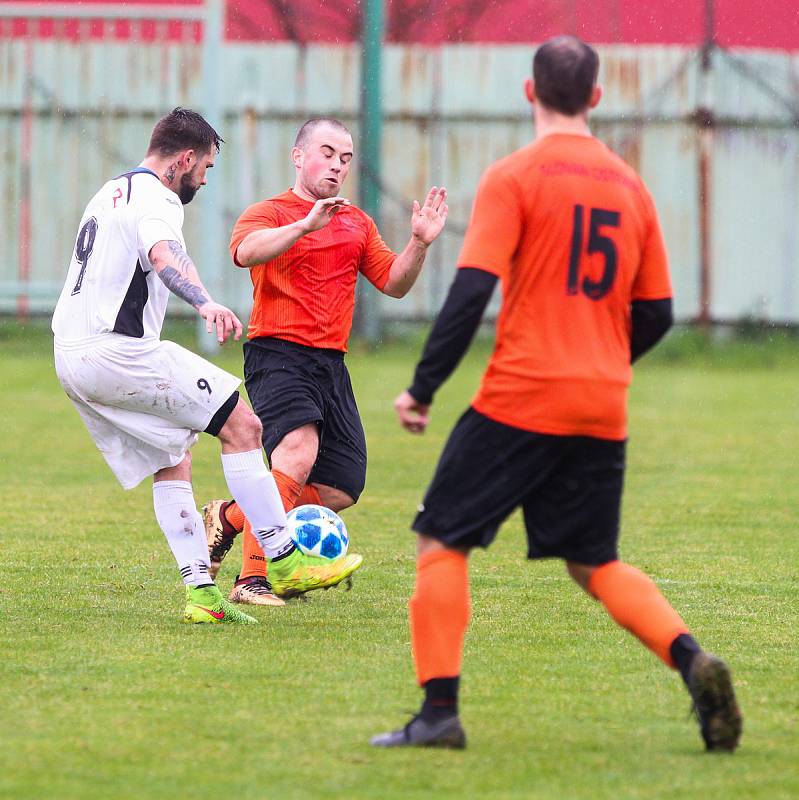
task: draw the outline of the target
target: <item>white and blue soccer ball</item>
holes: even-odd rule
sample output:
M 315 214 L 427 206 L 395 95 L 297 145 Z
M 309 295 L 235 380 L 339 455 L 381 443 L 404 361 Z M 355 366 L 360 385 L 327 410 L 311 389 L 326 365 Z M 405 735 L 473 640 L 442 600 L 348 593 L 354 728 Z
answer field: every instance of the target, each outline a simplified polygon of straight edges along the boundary
M 334 560 L 347 554 L 349 536 L 343 520 L 331 509 L 318 505 L 308 504 L 296 507 L 287 514 L 289 534 L 300 551 L 308 555 Z

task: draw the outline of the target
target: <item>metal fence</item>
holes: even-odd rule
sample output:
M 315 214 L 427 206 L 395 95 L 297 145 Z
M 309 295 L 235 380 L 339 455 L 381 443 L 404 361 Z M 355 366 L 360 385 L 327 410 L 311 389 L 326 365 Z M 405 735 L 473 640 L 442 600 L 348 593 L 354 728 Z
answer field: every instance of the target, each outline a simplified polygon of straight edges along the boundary
M 308 117 L 330 113 L 350 125 L 358 143 L 360 53 L 356 45 L 241 44 L 227 41 L 215 51 L 199 45 L 194 27 L 184 35 L 135 37 L 122 41 L 88 36 L 2 37 L 14 4 L 2 3 L 0 17 L 0 311 L 48 312 L 59 292 L 84 204 L 104 180 L 140 162 L 154 120 L 177 104 L 205 110 L 226 141 L 208 188 L 186 212 L 186 240 L 216 296 L 247 315 L 250 299 L 249 277 L 231 265 L 226 240 L 237 215 L 251 202 L 281 192 L 294 183 L 289 153 L 297 127 Z M 674 275 L 678 318 L 724 321 L 759 320 L 786 323 L 799 322 L 799 200 L 799 57 L 794 53 L 618 45 L 599 47 L 605 96 L 593 117 L 593 130 L 640 172 L 652 190 L 662 218 Z M 530 141 L 533 129 L 521 86 L 530 69 L 533 45 L 385 46 L 383 56 L 382 233 L 397 250 L 407 241 L 411 202 L 433 184 L 448 186 L 451 212 L 446 234 L 432 247 L 421 279 L 405 300 L 381 299 L 381 314 L 388 319 L 432 319 L 450 282 L 478 178 L 487 164 Z M 346 193 L 357 198 L 358 175 L 352 171 Z M 172 7 L 174 19 L 193 7 Z

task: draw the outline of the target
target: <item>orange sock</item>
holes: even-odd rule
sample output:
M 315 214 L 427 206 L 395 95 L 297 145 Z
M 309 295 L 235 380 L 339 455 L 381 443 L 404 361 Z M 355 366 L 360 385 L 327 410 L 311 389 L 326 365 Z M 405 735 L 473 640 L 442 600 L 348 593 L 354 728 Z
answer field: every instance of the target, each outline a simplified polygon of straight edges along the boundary
M 660 592 L 652 580 L 638 569 L 620 561 L 614 561 L 603 565 L 594 571 L 589 582 L 589 592 L 602 602 L 615 621 L 632 633 L 670 667 L 675 667 L 670 651 L 670 646 L 676 637 L 689 632 L 685 623 Z
M 303 490 L 302 485 L 286 474 L 278 470 L 272 470 L 272 474 L 274 478 L 286 512 L 288 512 L 296 506 Z
M 244 526 L 244 533 L 242 537 L 242 565 L 239 580 L 256 576 L 265 577 L 267 573 L 266 562 L 262 549 L 253 535 L 250 524 L 245 519 Z M 302 490 L 302 486 L 289 476 L 277 470 L 272 470 L 272 474 L 275 480 L 284 508 L 287 512 L 295 506 Z M 231 522 L 229 513 L 226 509 L 226 515 Z
M 321 498 L 317 489 L 312 484 L 306 484 L 302 489 L 297 501 L 296 505 L 312 504 L 317 505 L 321 505 Z
M 245 517 L 235 500 L 231 500 L 228 505 L 224 506 L 224 516 L 233 528 L 239 533 L 244 529 Z
M 252 533 L 252 527 L 248 520 L 245 519 L 244 527 L 242 537 L 242 565 L 239 577 L 239 580 L 258 576 L 261 577 L 266 577 L 267 572 L 266 567 L 266 560 L 263 551 Z
M 470 604 L 467 556 L 457 551 L 447 549 L 434 551 L 422 555 L 417 562 L 417 573 L 414 593 L 409 602 L 409 611 L 412 647 L 418 681 L 421 686 L 433 678 L 457 677 L 460 673 L 464 638 L 470 617 Z

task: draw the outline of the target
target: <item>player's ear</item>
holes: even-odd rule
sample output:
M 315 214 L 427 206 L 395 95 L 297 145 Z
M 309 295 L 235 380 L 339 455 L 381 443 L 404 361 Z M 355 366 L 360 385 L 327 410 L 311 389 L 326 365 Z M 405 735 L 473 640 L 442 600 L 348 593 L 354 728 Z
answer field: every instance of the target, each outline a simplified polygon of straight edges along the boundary
M 188 149 L 177 153 L 177 162 L 180 167 L 190 170 L 196 161 L 196 152 L 192 149 Z
M 531 78 L 527 78 L 524 83 L 524 89 L 525 95 L 528 101 L 532 104 L 534 104 L 536 100 L 535 91 L 535 86 L 534 82 Z
M 598 84 L 593 87 L 589 101 L 589 108 L 592 109 L 596 107 L 600 101 L 602 96 L 603 90 L 601 85 Z
M 291 158 L 293 163 L 296 168 L 300 168 L 302 166 L 303 152 L 301 148 L 297 147 L 293 147 L 291 153 Z

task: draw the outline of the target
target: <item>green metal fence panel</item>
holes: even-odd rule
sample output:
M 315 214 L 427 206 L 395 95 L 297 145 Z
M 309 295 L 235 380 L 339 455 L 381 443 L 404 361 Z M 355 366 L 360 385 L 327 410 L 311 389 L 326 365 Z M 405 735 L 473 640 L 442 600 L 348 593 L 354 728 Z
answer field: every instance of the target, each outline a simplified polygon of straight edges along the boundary
M 757 51 L 713 52 L 711 73 L 702 76 L 699 53 L 684 47 L 624 46 L 600 47 L 605 95 L 594 116 L 593 129 L 642 174 L 657 201 L 670 253 L 680 319 L 694 319 L 701 313 L 701 244 L 697 107 L 708 103 L 712 120 L 708 243 L 710 256 L 709 312 L 718 320 L 761 319 L 799 323 L 799 289 L 794 277 L 799 249 L 799 123 L 799 54 Z M 0 311 L 15 312 L 19 290 L 24 289 L 32 312 L 51 309 L 66 269 L 79 216 L 88 198 L 104 180 L 140 162 L 156 117 L 178 104 L 202 108 L 204 99 L 202 47 L 188 41 L 171 43 L 34 41 L 0 39 Z M 382 233 L 397 250 L 408 240 L 410 204 L 433 184 L 449 187 L 450 220 L 447 231 L 432 248 L 419 284 L 404 300 L 381 299 L 382 315 L 398 319 L 431 319 L 444 299 L 454 268 L 478 179 L 487 164 L 530 141 L 533 123 L 521 89 L 535 48 L 526 46 L 385 46 L 383 70 Z M 221 300 L 248 314 L 251 289 L 247 273 L 231 265 L 226 238 L 241 210 L 254 201 L 283 191 L 295 182 L 289 155 L 297 127 L 309 116 L 332 113 L 351 126 L 358 148 L 360 59 L 357 46 L 227 43 L 220 52 L 220 132 L 226 140 L 211 179 L 218 183 L 219 202 L 214 213 L 225 233 L 210 253 L 203 250 L 203 192 L 186 211 L 186 242 L 202 268 L 210 262 L 221 265 Z M 358 198 L 358 172 L 353 168 L 345 188 L 349 197 Z M 26 235 L 23 210 L 28 205 L 31 231 Z

